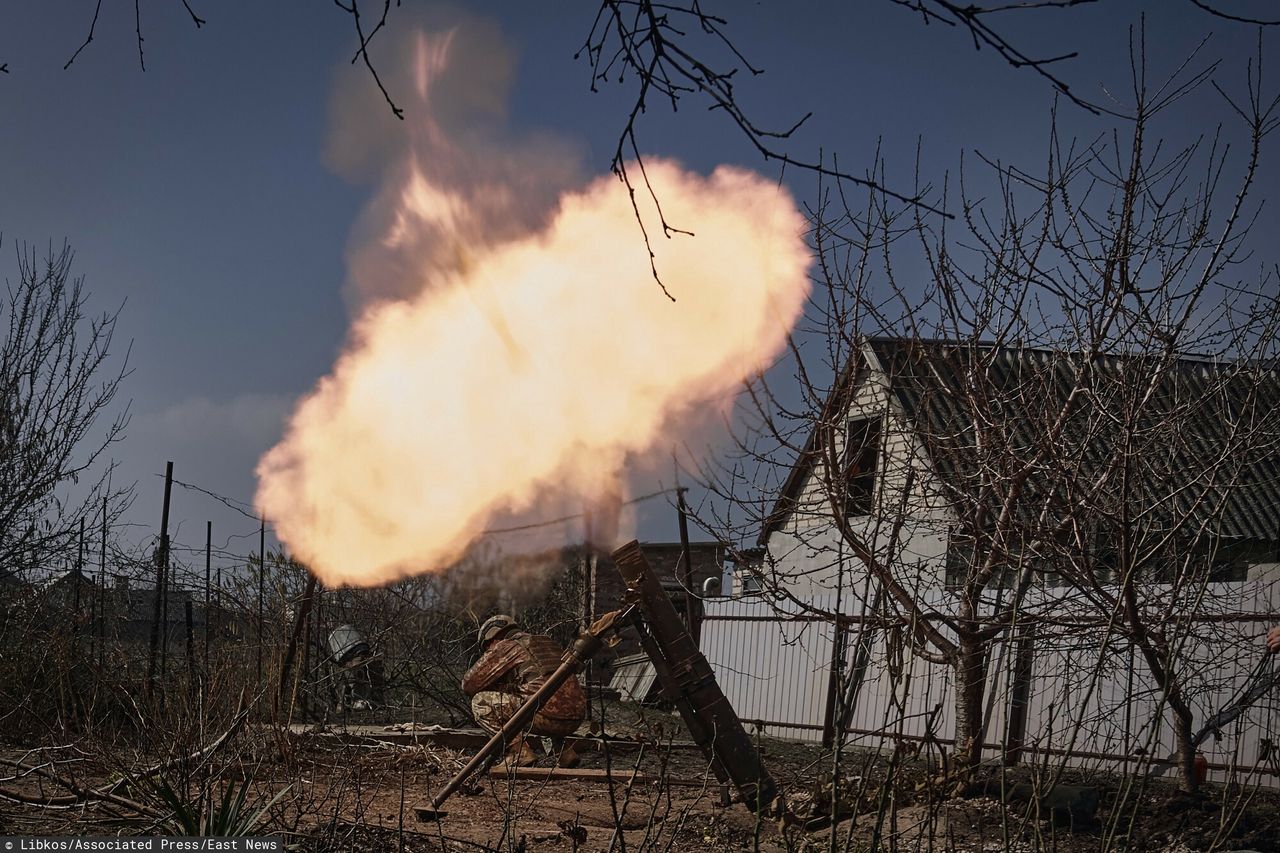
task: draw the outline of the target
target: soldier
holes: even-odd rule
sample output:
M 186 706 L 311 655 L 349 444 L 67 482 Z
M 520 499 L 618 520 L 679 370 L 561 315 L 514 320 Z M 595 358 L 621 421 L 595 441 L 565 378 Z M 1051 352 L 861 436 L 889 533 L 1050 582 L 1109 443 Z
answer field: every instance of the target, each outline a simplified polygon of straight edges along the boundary
M 337 712 L 346 710 L 357 711 L 369 710 L 376 705 L 382 704 L 385 678 L 382 660 L 373 650 L 354 626 L 345 623 L 337 627 L 329 636 L 330 660 L 339 670 L 337 675 L 338 689 Z
M 473 715 L 480 726 L 490 732 L 497 732 L 560 665 L 565 651 L 550 637 L 524 633 L 510 616 L 500 614 L 489 618 L 481 626 L 478 637 L 482 652 L 480 659 L 463 677 L 462 690 L 471 699 Z M 579 758 L 573 749 L 564 745 L 564 739 L 580 726 L 585 717 L 586 701 L 584 691 L 576 678 L 569 678 L 548 699 L 534 716 L 527 731 L 533 735 L 550 737 L 561 767 L 575 767 Z M 536 758 L 520 734 L 509 744 L 504 766 L 529 766 Z

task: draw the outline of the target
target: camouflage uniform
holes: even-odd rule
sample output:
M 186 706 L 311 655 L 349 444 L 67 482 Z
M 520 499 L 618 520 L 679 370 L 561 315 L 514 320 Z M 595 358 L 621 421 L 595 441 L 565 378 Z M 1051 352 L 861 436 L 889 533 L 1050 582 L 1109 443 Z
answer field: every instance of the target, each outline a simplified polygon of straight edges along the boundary
M 561 663 L 564 651 L 547 636 L 515 632 L 492 643 L 477 662 L 464 676 L 462 686 L 464 693 L 472 698 L 472 710 L 477 723 L 494 733 L 540 688 Z M 535 714 L 528 732 L 537 736 L 563 737 L 573 733 L 581 724 L 586 714 L 586 697 L 576 678 L 571 677 L 560 686 Z

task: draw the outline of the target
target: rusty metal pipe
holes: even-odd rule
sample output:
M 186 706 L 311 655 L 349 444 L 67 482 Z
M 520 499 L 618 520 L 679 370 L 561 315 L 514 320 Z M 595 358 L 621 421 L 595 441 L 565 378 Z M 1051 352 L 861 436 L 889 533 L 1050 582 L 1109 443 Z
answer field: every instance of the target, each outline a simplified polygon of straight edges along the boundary
M 444 814 L 440 809 L 446 800 L 472 775 L 492 760 L 533 718 L 542 706 L 566 680 L 580 671 L 583 665 L 603 648 L 606 637 L 635 609 L 633 605 L 624 609 L 607 613 L 595 622 L 579 637 L 565 654 L 561 664 L 472 758 L 433 798 L 428 806 L 414 808 L 419 821 L 437 821 Z

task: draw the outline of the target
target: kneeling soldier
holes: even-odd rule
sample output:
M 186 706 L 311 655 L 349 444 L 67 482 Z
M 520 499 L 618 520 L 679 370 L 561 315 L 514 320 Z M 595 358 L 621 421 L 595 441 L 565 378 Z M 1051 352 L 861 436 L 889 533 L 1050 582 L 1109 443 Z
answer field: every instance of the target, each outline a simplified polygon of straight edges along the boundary
M 491 733 L 496 733 L 560 665 L 564 652 L 554 640 L 544 635 L 532 635 L 521 630 L 509 615 L 496 615 L 485 621 L 479 630 L 479 642 L 483 651 L 479 660 L 463 677 L 462 690 L 472 701 L 472 712 L 477 723 Z M 527 732 L 537 736 L 550 737 L 561 767 L 574 767 L 579 760 L 575 751 L 564 746 L 564 739 L 578 729 L 586 715 L 585 693 L 576 678 L 568 678 L 547 700 L 533 717 Z M 528 766 L 536 759 L 521 735 L 516 735 L 509 745 L 504 766 Z

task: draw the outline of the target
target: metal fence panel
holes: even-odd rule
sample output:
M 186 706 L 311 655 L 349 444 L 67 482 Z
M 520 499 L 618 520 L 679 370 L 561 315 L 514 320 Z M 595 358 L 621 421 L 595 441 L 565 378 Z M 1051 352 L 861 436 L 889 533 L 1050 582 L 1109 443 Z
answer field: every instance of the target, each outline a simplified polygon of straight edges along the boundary
M 879 748 L 903 743 L 928 750 L 952 741 L 952 669 L 914 655 L 907 632 L 861 621 L 862 603 L 829 595 L 794 602 L 751 598 L 706 600 L 702 646 L 724 691 L 741 717 L 773 736 L 820 742 L 827 719 L 828 690 L 839 689 L 849 714 L 841 722 L 850 742 Z M 1057 629 L 1050 624 L 1033 637 L 1026 705 L 1023 759 L 1118 771 L 1130 770 L 1146 755 L 1162 759 L 1176 751 L 1170 713 L 1144 660 L 1105 628 Z M 1280 591 L 1272 584 L 1210 584 L 1204 594 L 1213 611 L 1164 630 L 1182 644 L 1177 659 L 1195 717 L 1193 729 L 1240 695 L 1260 669 L 1280 668 L 1277 656 L 1266 656 L 1261 638 L 1269 625 L 1280 620 Z M 1280 787 L 1273 733 L 1280 720 L 1280 691 L 1273 691 L 1202 746 L 1214 780 L 1241 774 Z M 990 751 L 1004 750 L 1008 738 L 1018 638 L 994 643 L 988 662 L 986 742 Z M 837 634 L 834 620 L 812 615 L 816 612 L 845 615 L 839 677 L 833 686 L 832 661 Z M 921 604 L 945 612 L 950 608 L 947 592 L 930 592 Z M 1061 624 L 1072 624 L 1070 608 L 1063 608 Z

